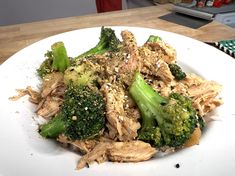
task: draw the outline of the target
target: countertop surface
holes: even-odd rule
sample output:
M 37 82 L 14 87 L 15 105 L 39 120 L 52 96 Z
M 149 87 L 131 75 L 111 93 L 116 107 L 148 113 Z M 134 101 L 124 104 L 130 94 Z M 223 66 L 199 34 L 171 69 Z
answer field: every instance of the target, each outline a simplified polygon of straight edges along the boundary
M 168 4 L 166 5 L 162 5 L 140 8 L 111 12 L 81 16 L 76 16 L 72 17 L 55 19 L 43 21 L 28 23 L 6 26 L 0 26 L 0 64 L 2 63 L 15 53 L 20 50 L 29 45 L 37 41 L 52 35 L 73 30 L 84 28 L 100 26 L 130 26 L 145 27 L 163 30 L 173 32 L 197 39 L 204 42 L 210 42 L 229 39 L 235 39 L 235 29 L 214 21 L 207 24 L 199 28 L 195 29 L 170 22 L 160 19 L 159 17 L 171 13 L 172 4 Z

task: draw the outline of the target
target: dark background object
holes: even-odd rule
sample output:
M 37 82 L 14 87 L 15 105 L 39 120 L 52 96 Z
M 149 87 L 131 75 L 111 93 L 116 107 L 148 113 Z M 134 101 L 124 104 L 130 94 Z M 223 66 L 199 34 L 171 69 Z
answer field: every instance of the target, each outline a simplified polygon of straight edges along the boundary
M 185 26 L 195 29 L 196 29 L 207 24 L 211 22 L 212 21 L 202 19 L 182 14 L 176 12 L 172 12 L 172 13 L 159 17 L 161 19 L 174 23 Z

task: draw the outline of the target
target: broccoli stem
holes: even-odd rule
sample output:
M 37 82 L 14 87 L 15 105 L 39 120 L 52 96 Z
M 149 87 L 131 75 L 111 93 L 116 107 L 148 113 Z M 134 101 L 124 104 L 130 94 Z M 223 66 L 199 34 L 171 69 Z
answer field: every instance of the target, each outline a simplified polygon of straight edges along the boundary
M 96 45 L 96 46 L 87 51 L 76 57 L 76 59 L 83 58 L 87 56 L 95 55 L 99 54 L 103 54 L 108 51 L 117 51 L 120 43 L 119 39 L 116 37 L 115 32 L 115 31 L 110 28 L 106 28 L 102 27 L 101 30 L 99 41 Z
M 151 117 L 156 115 L 156 111 L 157 112 L 161 113 L 155 109 L 161 108 L 161 105 L 167 103 L 167 99 L 166 99 L 158 94 L 156 91 L 154 91 L 152 87 L 148 85 L 142 77 L 140 73 L 136 73 L 134 82 L 132 84 L 129 91 L 132 97 L 137 104 L 142 114 L 142 120 L 143 126 L 141 127 L 145 128 L 153 126 L 155 120 Z M 161 123 L 163 119 L 157 117 L 160 115 L 157 115 L 156 118 L 158 118 L 156 122 Z
M 96 47 L 92 48 L 84 53 L 80 55 L 77 57 L 76 58 L 76 59 L 80 58 L 84 58 L 84 57 L 96 54 L 96 55 L 100 54 L 100 55 L 105 53 L 107 50 L 108 49 L 102 49 L 102 47 L 104 44 L 103 43 L 99 43 Z
M 64 132 L 66 124 L 65 126 L 65 123 L 61 115 L 58 115 L 52 119 L 47 123 L 40 126 L 39 131 L 40 135 L 46 138 L 55 138 L 60 134 Z
M 52 66 L 55 70 L 59 70 L 60 72 L 64 72 L 70 65 L 70 61 L 68 57 L 67 52 L 66 50 L 63 42 L 58 42 L 54 43 L 51 47 L 52 51 L 53 58 L 54 56 Z

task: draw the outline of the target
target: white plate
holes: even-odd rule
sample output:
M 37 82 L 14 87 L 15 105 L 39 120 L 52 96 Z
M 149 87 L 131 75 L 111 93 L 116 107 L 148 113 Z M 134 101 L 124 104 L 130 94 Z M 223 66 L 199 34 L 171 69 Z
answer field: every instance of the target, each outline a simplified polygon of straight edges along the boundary
M 38 135 L 34 112 L 35 106 L 27 101 L 27 96 L 16 102 L 8 101 L 8 97 L 16 94 L 15 88 L 24 88 L 29 85 L 37 88 L 39 82 L 35 70 L 44 59 L 44 54 L 54 42 L 63 41 L 67 49 L 69 56 L 76 56 L 93 46 L 97 43 L 99 36 L 100 28 L 92 28 L 73 31 L 50 37 L 35 43 L 15 54 L 0 66 L 0 109 L 0 175 L 5 176 L 24 176 L 28 175 L 41 176 L 51 175 L 62 176 L 67 175 L 71 176 L 76 175 L 120 175 L 124 176 L 129 175 L 144 175 L 148 176 L 153 175 L 175 176 L 179 175 L 183 176 L 214 175 L 212 176 L 230 175 L 234 175 L 235 171 L 235 127 L 235 111 L 233 106 L 235 97 L 235 87 L 233 82 L 235 74 L 235 63 L 233 59 L 222 52 L 214 48 L 193 39 L 172 33 L 151 29 L 131 27 L 113 27 L 119 36 L 121 30 L 128 29 L 134 33 L 140 46 L 150 34 L 159 35 L 177 50 L 179 64 L 182 65 L 187 72 L 194 72 L 208 79 L 217 81 L 224 86 L 221 96 L 226 103 L 210 115 L 217 119 L 209 124 L 203 136 L 199 145 L 188 148 L 174 154 L 163 157 L 157 157 L 149 161 L 137 163 L 115 163 L 107 162 L 99 165 L 94 164 L 89 168 L 85 168 L 79 171 L 74 170 L 79 156 L 60 147 L 52 141 L 43 139 Z M 174 166 L 178 163 L 181 165 L 179 169 Z

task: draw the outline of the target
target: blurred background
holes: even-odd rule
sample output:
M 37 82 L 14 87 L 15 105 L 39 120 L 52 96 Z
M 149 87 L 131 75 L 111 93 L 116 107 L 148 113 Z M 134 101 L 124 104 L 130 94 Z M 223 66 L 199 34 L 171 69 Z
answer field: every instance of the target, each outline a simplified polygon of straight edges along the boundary
M 113 3 L 115 1 L 116 5 L 122 3 L 121 8 L 123 10 L 127 9 L 144 7 L 149 6 L 154 6 L 160 4 L 171 3 L 176 4 L 173 9 L 173 11 L 189 16 L 183 16 L 175 15 L 175 13 L 170 14 L 167 18 L 169 19 L 164 18 L 164 20 L 169 20 L 172 22 L 178 22 L 183 25 L 190 26 L 197 24 L 189 17 L 190 15 L 197 18 L 202 19 L 209 21 L 215 20 L 234 28 L 235 28 L 235 0 L 120 0 L 118 3 L 118 0 L 52 0 L 0 0 L 0 26 L 31 22 L 50 19 L 67 17 L 85 15 L 97 13 L 96 1 L 99 1 L 102 7 L 101 8 L 107 8 L 108 1 Z M 98 9 L 98 12 L 103 12 L 103 10 Z M 112 9 L 112 7 L 108 7 L 108 9 Z M 201 24 L 201 21 L 198 22 Z
M 0 0 L 0 25 L 8 25 L 22 23 L 44 20 L 56 18 L 75 16 L 84 15 L 93 13 L 97 13 L 96 5 L 95 0 Z M 153 6 L 154 4 L 152 0 L 122 0 L 123 9 L 131 8 L 135 8 L 149 6 Z

